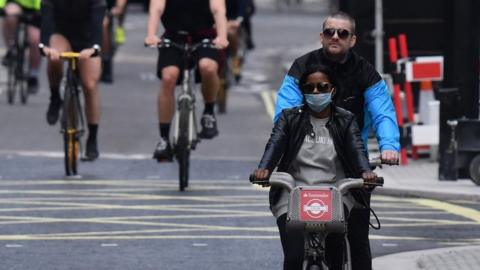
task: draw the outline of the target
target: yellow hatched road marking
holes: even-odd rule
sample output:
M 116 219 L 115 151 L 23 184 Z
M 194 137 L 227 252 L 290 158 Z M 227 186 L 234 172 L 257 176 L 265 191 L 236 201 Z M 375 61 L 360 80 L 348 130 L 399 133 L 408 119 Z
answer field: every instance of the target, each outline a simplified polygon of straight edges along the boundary
M 456 205 L 450 203 L 427 199 L 412 199 L 411 201 L 416 204 L 431 208 L 441 210 L 450 213 L 454 215 L 461 216 L 467 219 L 475 221 L 476 223 L 480 223 L 480 211 L 474 209 Z

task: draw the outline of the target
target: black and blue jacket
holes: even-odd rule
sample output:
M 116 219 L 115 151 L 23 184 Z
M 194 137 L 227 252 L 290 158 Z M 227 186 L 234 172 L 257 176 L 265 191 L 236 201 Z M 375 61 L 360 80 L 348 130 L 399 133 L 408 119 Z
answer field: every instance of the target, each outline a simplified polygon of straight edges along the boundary
M 308 66 L 321 64 L 330 67 L 333 71 L 337 81 L 337 89 L 334 101 L 336 105 L 354 113 L 362 134 L 362 138 L 367 146 L 368 131 L 371 126 L 374 128 L 381 151 L 386 150 L 400 150 L 399 135 L 399 130 L 396 119 L 396 115 L 391 98 L 386 83 L 371 64 L 362 57 L 352 51 L 349 52 L 344 62 L 340 63 L 332 61 L 326 57 L 322 48 L 308 53 L 296 59 L 284 79 L 278 92 L 275 111 L 274 122 L 278 120 L 280 114 L 283 109 L 296 107 L 303 103 L 303 96 L 299 88 L 299 79 L 306 70 Z

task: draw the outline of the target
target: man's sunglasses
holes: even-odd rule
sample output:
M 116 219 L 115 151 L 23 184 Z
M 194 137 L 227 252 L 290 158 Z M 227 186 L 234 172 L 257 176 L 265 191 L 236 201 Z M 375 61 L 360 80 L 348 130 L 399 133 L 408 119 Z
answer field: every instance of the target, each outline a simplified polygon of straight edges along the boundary
M 326 82 L 320 82 L 316 83 L 307 83 L 303 84 L 300 88 L 305 94 L 309 94 L 313 93 L 316 88 L 320 93 L 323 93 L 330 92 L 333 87 L 334 86 L 330 83 Z
M 337 32 L 338 37 L 341 39 L 347 39 L 351 34 L 348 30 L 344 29 L 337 29 L 331 28 L 327 28 L 323 30 L 323 33 L 326 38 L 332 38 Z

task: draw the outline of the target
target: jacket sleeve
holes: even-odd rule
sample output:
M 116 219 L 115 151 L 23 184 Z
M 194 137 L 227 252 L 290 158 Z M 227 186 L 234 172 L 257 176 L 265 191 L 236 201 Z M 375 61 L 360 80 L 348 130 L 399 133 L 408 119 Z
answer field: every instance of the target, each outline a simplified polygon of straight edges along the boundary
M 269 140 L 266 145 L 264 153 L 260 162 L 258 168 L 267 169 L 272 172 L 278 164 L 284 153 L 287 147 L 288 137 L 288 123 L 286 113 L 282 112 L 278 120 L 275 124 L 272 130 Z
M 96 45 L 95 44 L 100 46 L 102 43 L 102 39 L 103 21 L 105 14 L 106 10 L 106 6 L 105 1 L 101 0 L 92 0 L 91 12 L 91 23 L 90 21 L 92 32 L 92 38 L 90 46 Z M 42 17 L 43 19 L 43 14 Z
M 41 43 L 46 44 L 44 45 L 49 46 L 49 41 L 55 27 L 55 22 L 53 14 L 54 14 L 54 6 L 51 0 L 42 0 L 41 5 L 41 12 L 42 16 L 41 25 Z
M 357 122 L 353 116 L 346 130 L 346 135 L 345 137 L 348 148 L 349 159 L 354 166 L 356 177 L 361 177 L 361 173 L 366 172 L 371 170 L 369 163 L 367 151 L 364 142 L 361 137 L 359 128 Z
M 376 132 L 376 135 L 381 151 L 386 150 L 393 150 L 398 151 L 400 150 L 399 135 L 399 130 L 396 118 L 396 113 L 386 84 L 384 80 L 380 80 L 380 81 L 366 89 L 364 96 L 365 100 L 365 123 L 371 123 Z
M 272 121 L 277 122 L 283 109 L 287 109 L 295 107 L 301 105 L 303 101 L 303 98 L 300 89 L 299 89 L 297 80 L 292 76 L 287 74 L 284 79 L 280 88 L 278 92 L 276 102 L 274 119 Z

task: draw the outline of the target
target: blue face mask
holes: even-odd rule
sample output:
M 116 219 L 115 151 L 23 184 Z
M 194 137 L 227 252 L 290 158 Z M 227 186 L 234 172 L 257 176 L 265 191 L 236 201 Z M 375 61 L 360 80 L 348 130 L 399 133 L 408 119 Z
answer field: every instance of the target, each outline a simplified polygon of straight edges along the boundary
M 331 103 L 332 99 L 332 92 L 328 93 L 310 94 L 308 94 L 304 95 L 309 108 L 316 112 L 320 112 L 322 111 Z

